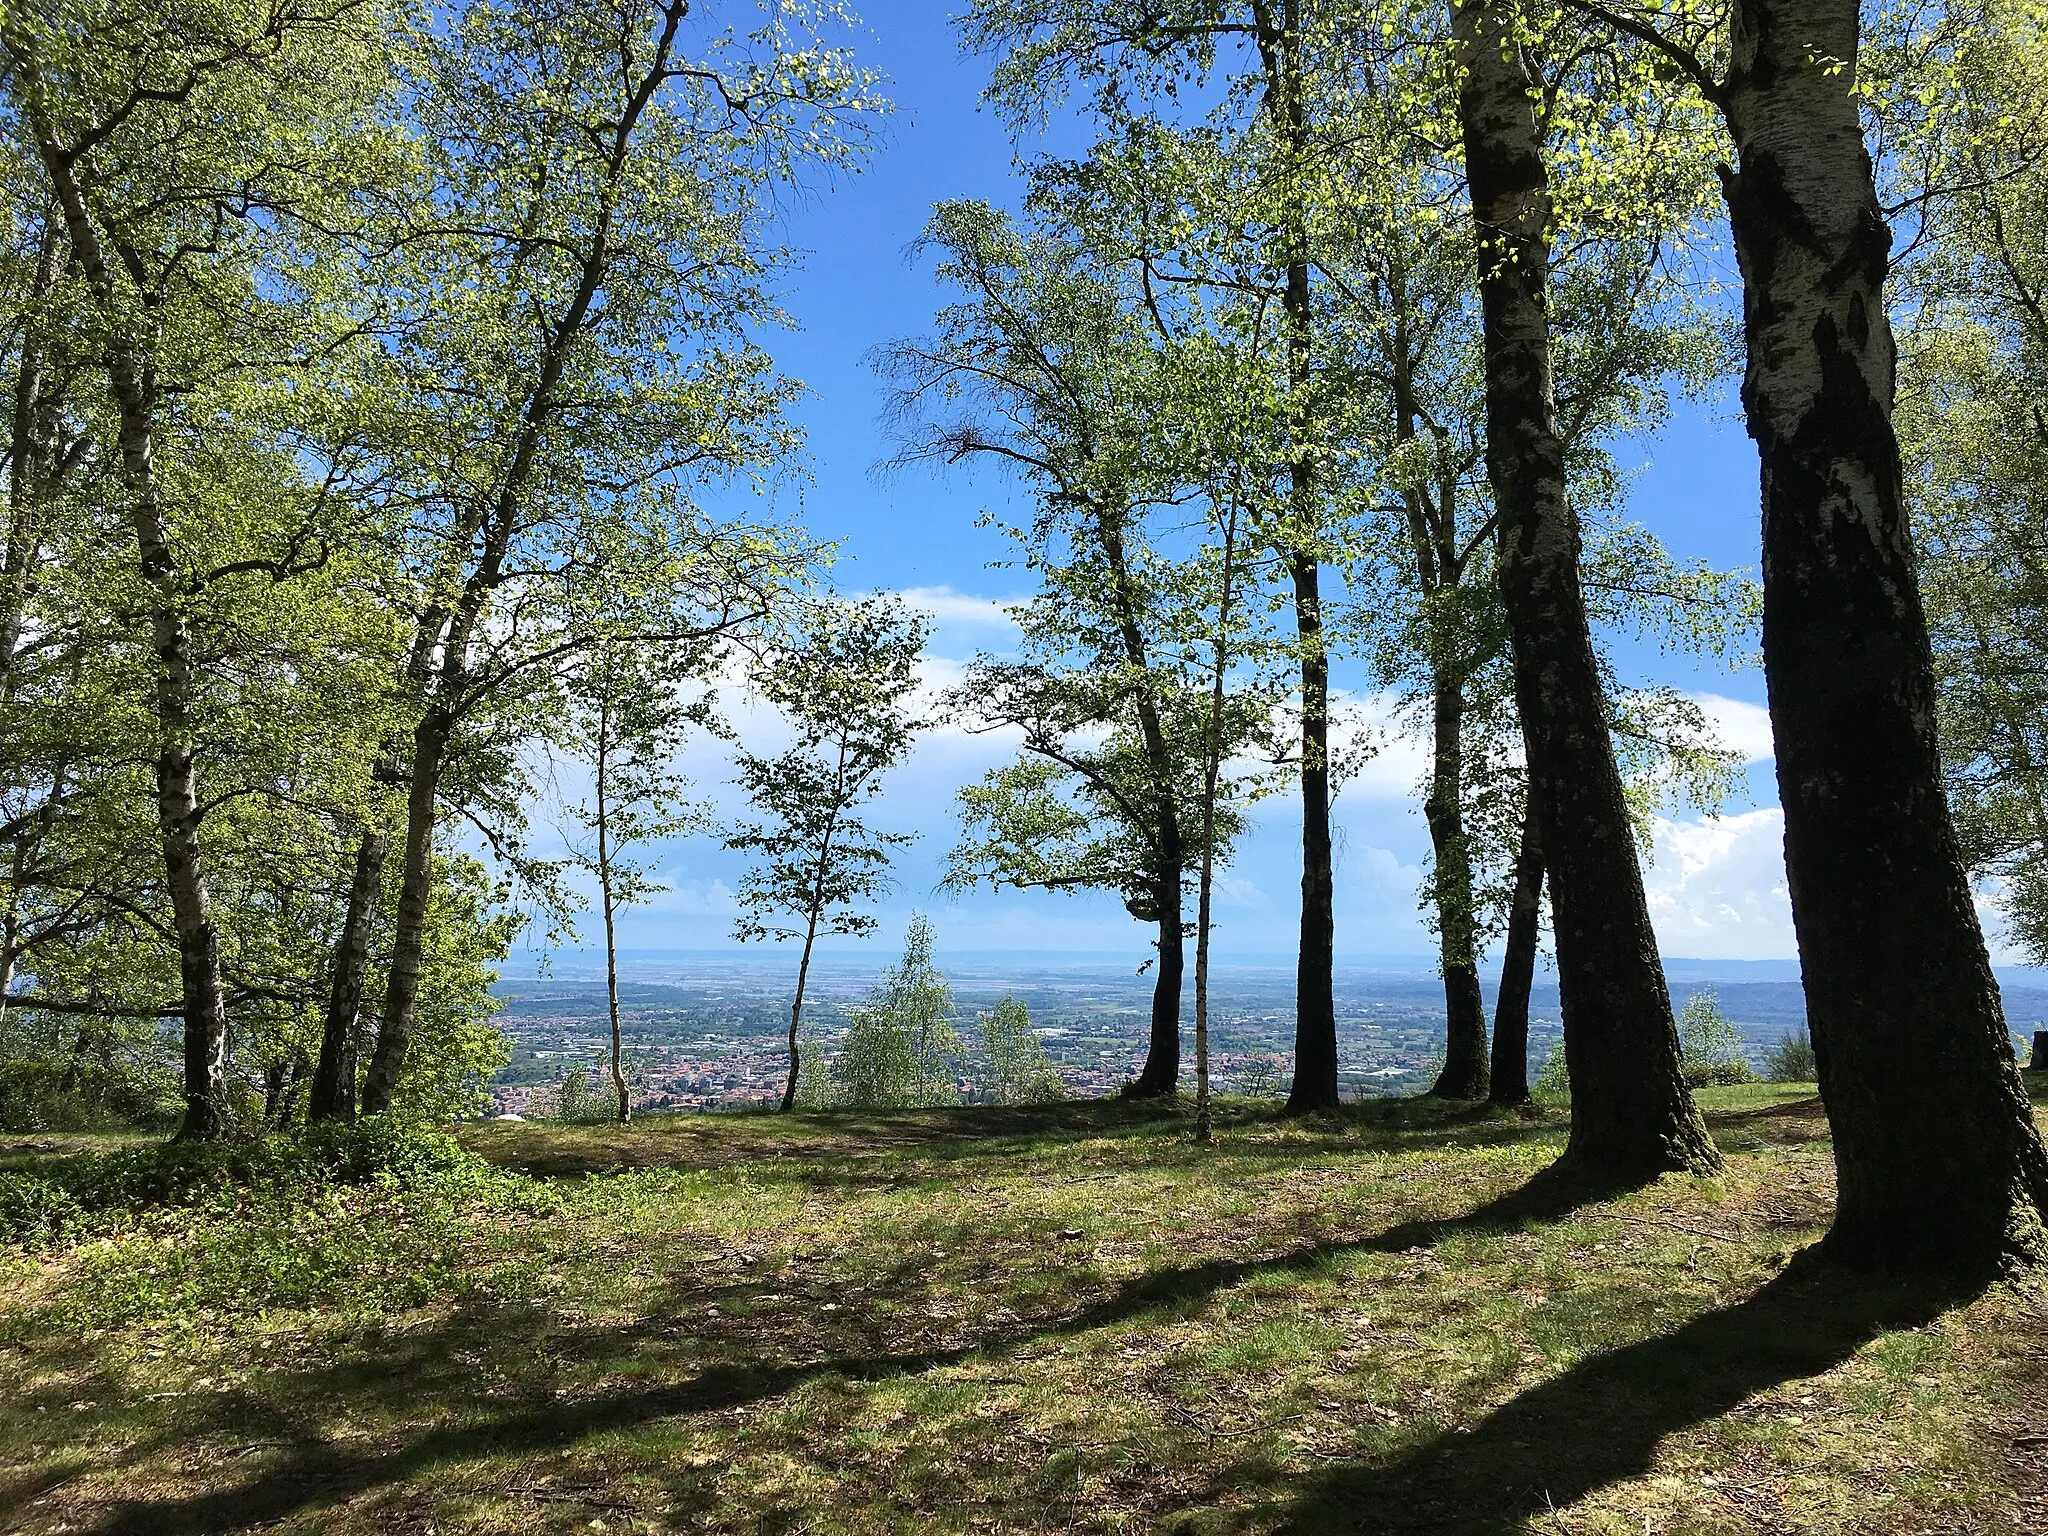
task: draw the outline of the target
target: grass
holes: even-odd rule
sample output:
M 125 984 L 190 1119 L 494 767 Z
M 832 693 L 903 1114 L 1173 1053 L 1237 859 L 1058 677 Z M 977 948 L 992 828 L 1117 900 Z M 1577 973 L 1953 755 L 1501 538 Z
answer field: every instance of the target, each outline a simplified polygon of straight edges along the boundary
M 2048 1528 L 2048 1350 L 2037 1296 L 2004 1287 L 1968 1301 L 1858 1282 L 1799 1255 L 1825 1228 L 1833 1175 L 1824 1122 L 1809 1088 L 1763 1085 L 1700 1092 L 1728 1171 L 1617 1192 L 1548 1175 L 1565 1127 L 1557 1110 L 1522 1118 L 1401 1100 L 1302 1124 L 1226 1102 L 1214 1150 L 1192 1146 L 1184 1119 L 1105 1102 L 1042 1109 L 648 1119 L 630 1127 L 478 1126 L 464 1140 L 507 1172 L 452 1209 L 387 1188 L 325 1190 L 301 1209 L 161 1213 L 83 1242 L 0 1257 L 0 1528 L 20 1532 L 1042 1532 L 1519 1531 L 1548 1533 L 2035 1532 Z M 88 1151 L 90 1137 L 47 1148 L 0 1148 L 10 1167 Z

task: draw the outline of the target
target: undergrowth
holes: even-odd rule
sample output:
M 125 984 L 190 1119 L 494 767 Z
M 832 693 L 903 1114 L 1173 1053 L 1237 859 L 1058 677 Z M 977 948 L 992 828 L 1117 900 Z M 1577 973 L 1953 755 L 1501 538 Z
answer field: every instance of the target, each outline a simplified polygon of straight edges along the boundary
M 0 1266 L 0 1355 L 21 1388 L 0 1404 L 0 1506 L 22 1532 L 678 1531 L 787 1536 L 802 1532 L 1087 1532 L 1542 1531 L 1547 1536 L 1907 1530 L 2031 1533 L 2040 1485 L 2009 1454 L 2014 1426 L 2043 1411 L 2039 1310 L 2017 1291 L 1968 1302 L 1860 1283 L 1801 1258 L 1828 1219 L 1832 1161 L 1810 1086 L 1753 1085 L 1702 1091 L 1727 1172 L 1615 1191 L 1557 1181 L 1563 1113 L 1499 1114 L 1410 1100 L 1292 1122 L 1265 1105 L 1223 1101 L 1216 1148 L 1194 1147 L 1182 1116 L 1117 1104 L 784 1116 L 645 1118 L 629 1126 L 491 1125 L 449 1140 L 361 1128 L 267 1147 L 39 1157 L 31 1175 L 65 1191 L 82 1213 Z

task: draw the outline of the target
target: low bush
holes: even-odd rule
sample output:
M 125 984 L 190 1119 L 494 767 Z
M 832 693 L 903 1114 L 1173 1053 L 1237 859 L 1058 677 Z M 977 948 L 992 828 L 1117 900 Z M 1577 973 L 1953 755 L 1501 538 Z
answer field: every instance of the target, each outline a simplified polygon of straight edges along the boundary
M 1682 1076 L 1688 1087 L 1725 1086 L 1753 1083 L 1760 1080 L 1746 1059 L 1736 1058 L 1730 1060 L 1698 1062 L 1687 1060 L 1682 1065 Z
M 1564 1046 L 1561 1040 L 1553 1044 L 1545 1062 L 1531 1088 L 1532 1097 L 1538 1102 L 1563 1103 L 1570 1101 L 1571 1092 L 1568 1067 Z
M 1817 1067 L 1813 1047 L 1807 1032 L 1803 1031 L 1784 1033 L 1764 1054 L 1765 1076 L 1772 1082 L 1812 1082 L 1817 1080 Z
M 0 1131 L 13 1132 L 140 1130 L 170 1130 L 177 1122 L 182 1106 L 175 1078 L 148 1065 L 116 1060 L 89 1060 L 75 1064 L 54 1060 L 16 1059 L 0 1062 Z
M 298 1201 L 309 1192 L 358 1186 L 428 1194 L 445 1202 L 493 1193 L 508 1177 L 439 1131 L 379 1116 L 355 1122 L 323 1122 L 293 1134 L 218 1143 L 178 1142 L 56 1160 L 34 1173 L 0 1172 L 0 1242 L 35 1243 L 121 1225 L 147 1211 L 172 1208 L 224 1212 Z
M 77 1227 L 85 1212 L 75 1196 L 61 1185 L 40 1177 L 17 1173 L 0 1173 L 0 1242 L 31 1244 L 52 1240 Z

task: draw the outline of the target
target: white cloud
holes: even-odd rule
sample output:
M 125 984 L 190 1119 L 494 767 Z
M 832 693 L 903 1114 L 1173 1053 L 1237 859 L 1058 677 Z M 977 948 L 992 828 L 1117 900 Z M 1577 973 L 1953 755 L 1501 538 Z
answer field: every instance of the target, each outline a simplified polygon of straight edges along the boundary
M 1270 905 L 1267 894 L 1256 880 L 1219 872 L 1215 877 L 1214 899 L 1217 905 L 1245 909 L 1263 909 Z
M 1764 706 L 1708 692 L 1690 694 L 1691 700 L 1703 711 L 1723 746 L 1740 753 L 1745 764 L 1771 760 L 1776 752 L 1768 710 Z
M 961 593 L 947 585 L 906 588 L 896 594 L 910 607 L 926 614 L 942 624 L 1015 630 L 1015 623 L 1006 610 L 1006 601 Z
M 1418 723 L 1400 718 L 1397 695 L 1384 691 L 1370 694 L 1339 693 L 1333 700 L 1332 751 L 1339 758 L 1362 742 L 1372 746 L 1371 755 L 1356 765 L 1337 791 L 1340 800 L 1412 800 L 1430 768 L 1430 745 Z
M 1782 811 L 1772 808 L 1736 815 L 1693 821 L 1656 820 L 1653 860 L 1645 871 L 1647 894 L 1660 948 L 1665 955 L 1712 959 L 1791 959 L 1796 953 L 1783 861 Z
M 668 889 L 652 895 L 646 905 L 647 910 L 678 916 L 725 918 L 739 912 L 738 904 L 731 889 L 722 878 L 682 878 L 674 871 L 662 877 Z

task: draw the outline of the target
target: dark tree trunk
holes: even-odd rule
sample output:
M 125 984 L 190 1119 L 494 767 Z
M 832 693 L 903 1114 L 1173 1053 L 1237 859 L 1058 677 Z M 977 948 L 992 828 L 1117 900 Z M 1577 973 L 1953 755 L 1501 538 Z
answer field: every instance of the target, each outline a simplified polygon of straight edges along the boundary
M 444 710 L 431 708 L 416 730 L 408 796 L 406 838 L 390 970 L 376 1044 L 363 1083 L 363 1111 L 380 1114 L 391 1106 L 412 1036 L 424 954 L 426 922 L 431 897 L 432 845 L 441 771 L 445 760 L 452 724 Z
M 818 907 L 814 905 L 809 918 L 790 1015 L 787 1037 L 788 1068 L 785 1086 L 778 1108 L 780 1112 L 790 1112 L 796 1105 L 800 1078 L 800 1021 L 818 921 Z
M 1529 1009 L 1539 937 L 1544 863 L 1538 824 L 1533 812 L 1525 812 L 1524 826 L 1515 864 L 1515 878 L 1495 1013 L 1488 1099 L 1497 1106 L 1516 1107 L 1529 1101 L 1528 1066 Z
M 4 561 L 0 566 L 0 671 L 6 679 L 0 696 L 11 700 L 16 684 L 14 665 L 21 639 L 31 578 L 43 540 L 42 506 L 46 463 L 54 446 L 55 421 L 48 392 L 45 339 L 52 320 L 45 312 L 54 291 L 58 244 L 55 224 L 46 222 L 41 238 L 36 273 L 20 345 L 11 438 L 9 512 Z
M 78 1095 L 83 1088 L 85 1069 L 92 1051 L 93 1040 L 97 1030 L 90 1020 L 82 1022 L 75 1036 L 65 1075 L 60 1084 L 59 1092 L 68 1097 Z
M 1281 541 L 1289 560 L 1301 671 L 1303 864 L 1297 979 L 1297 1011 L 1293 1077 L 1286 1113 L 1310 1113 L 1336 1107 L 1339 1101 L 1333 989 L 1334 920 L 1330 813 L 1328 660 L 1320 600 L 1320 540 L 1310 443 L 1315 430 L 1308 417 L 1314 335 L 1308 231 L 1298 201 L 1283 208 L 1282 232 L 1287 262 L 1283 295 L 1290 445 L 1288 525 Z M 1309 174 L 1315 168 L 1301 58 L 1301 20 L 1298 0 L 1279 0 L 1253 5 L 1253 34 L 1261 59 L 1263 105 L 1286 152 L 1291 174 Z
M 1892 421 L 1895 351 L 1882 296 L 1890 245 L 1852 91 L 1860 22 L 1855 0 L 1737 0 L 1723 101 L 1739 159 L 1724 181 L 1744 287 L 1749 363 L 1742 397 L 1761 456 L 1765 662 L 1785 823 L 1788 882 L 1822 1095 L 1830 1115 L 1838 1172 L 1837 1213 L 1825 1247 L 1839 1261 L 1889 1270 L 1991 1269 L 2012 1256 L 2044 1257 L 2041 1217 L 2048 1208 L 2048 1161 L 2028 1110 L 1939 776 L 1932 667 Z
M 321 1043 L 307 1110 L 309 1120 L 354 1119 L 357 1106 L 357 1073 L 361 1006 L 367 974 L 375 905 L 390 844 L 389 834 L 371 827 L 360 836 L 343 926 L 336 946 L 329 1001 L 323 1020 Z
M 1294 560 L 1292 574 L 1297 632 L 1301 647 L 1303 867 L 1297 979 L 1297 1012 L 1293 1081 L 1286 1107 L 1288 1115 L 1334 1109 L 1340 1101 L 1333 989 L 1334 928 L 1329 755 L 1328 662 L 1322 631 L 1318 563 L 1312 556 Z
M 266 1129 L 275 1125 L 282 1110 L 289 1085 L 289 1063 L 281 1058 L 264 1064 L 264 1100 L 262 1114 L 263 1123 Z
M 1580 587 L 1578 524 L 1568 496 L 1554 401 L 1547 303 L 1549 192 L 1526 61 L 1508 36 L 1508 7 L 1479 0 L 1456 7 L 1454 19 L 1464 65 L 1460 109 L 1474 216 L 1481 236 L 1480 272 L 1487 390 L 1488 469 L 1500 514 L 1500 568 L 1534 805 L 1545 829 L 1573 1111 L 1567 1156 L 1610 1173 L 1634 1178 L 1672 1169 L 1711 1170 L 1720 1162 L 1681 1076 L 1677 1036 L 1648 911 Z
M 612 865 L 609 778 L 612 752 L 610 696 L 601 697 L 595 768 L 595 794 L 599 881 L 605 937 L 608 1018 L 610 1035 L 610 1074 L 614 1089 L 616 1122 L 621 1125 L 630 1124 L 631 1098 L 623 1067 L 623 1043 L 617 981 L 615 902 Z M 795 1046 L 792 1040 L 792 1062 L 795 1058 Z
M 1182 879 L 1187 857 L 1176 797 L 1178 776 L 1152 689 L 1149 648 L 1139 616 L 1119 514 L 1097 504 L 1097 530 L 1109 570 L 1124 658 L 1143 680 L 1135 706 L 1155 799 L 1155 860 L 1153 901 L 1158 913 L 1157 967 L 1147 1057 L 1139 1077 L 1123 1090 L 1127 1098 L 1167 1097 L 1177 1092 L 1181 1058 L 1179 1012 L 1185 965 Z
M 1430 1092 L 1436 1096 L 1468 1100 L 1486 1098 L 1488 1082 L 1486 1019 L 1478 977 L 1470 855 L 1462 816 L 1462 697 L 1458 680 L 1439 677 L 1433 696 L 1434 747 L 1431 790 L 1424 807 L 1433 847 L 1433 885 L 1439 932 L 1440 965 L 1446 997 L 1446 1052 L 1443 1067 Z
M 1153 991 L 1148 1052 L 1139 1076 L 1123 1090 L 1125 1098 L 1169 1097 L 1177 1092 L 1181 1064 L 1180 1009 L 1185 969 L 1185 946 L 1179 857 L 1174 859 L 1171 880 L 1161 879 L 1154 895 L 1159 912 L 1155 986 Z

